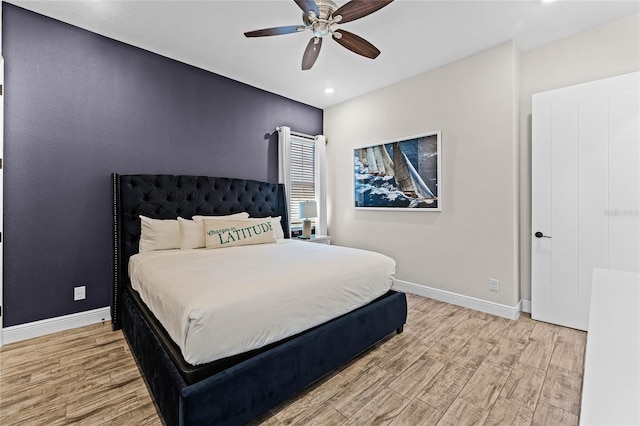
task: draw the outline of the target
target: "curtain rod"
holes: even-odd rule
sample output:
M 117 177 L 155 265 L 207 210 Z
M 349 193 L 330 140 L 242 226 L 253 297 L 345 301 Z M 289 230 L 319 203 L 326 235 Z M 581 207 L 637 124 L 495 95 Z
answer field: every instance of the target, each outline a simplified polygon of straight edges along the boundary
M 290 131 L 290 134 L 294 136 L 310 139 L 315 140 L 316 138 L 316 136 L 306 134 L 293 131 Z M 281 129 L 280 127 L 276 127 L 276 131 L 281 131 Z

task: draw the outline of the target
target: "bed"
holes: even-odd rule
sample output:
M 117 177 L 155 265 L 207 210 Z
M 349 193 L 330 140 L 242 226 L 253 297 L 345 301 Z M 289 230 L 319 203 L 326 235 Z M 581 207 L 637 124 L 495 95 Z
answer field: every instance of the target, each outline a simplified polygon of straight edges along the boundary
M 322 323 L 246 351 L 199 360 L 195 363 L 186 361 L 181 348 L 143 300 L 143 295 L 132 287 L 128 271 L 130 258 L 139 252 L 140 216 L 158 219 L 190 218 L 196 215 L 219 216 L 247 211 L 253 217 L 280 217 L 284 236 L 289 236 L 287 215 L 282 185 L 248 180 L 199 176 L 152 175 L 113 175 L 113 298 L 111 312 L 114 329 L 122 329 L 149 389 L 166 424 L 173 425 L 220 424 L 245 424 L 320 378 L 390 334 L 402 331 L 407 315 L 405 294 L 389 290 L 371 302 Z M 296 243 L 304 247 L 316 244 L 281 241 L 277 246 L 284 250 Z M 231 254 L 232 248 L 215 250 Z

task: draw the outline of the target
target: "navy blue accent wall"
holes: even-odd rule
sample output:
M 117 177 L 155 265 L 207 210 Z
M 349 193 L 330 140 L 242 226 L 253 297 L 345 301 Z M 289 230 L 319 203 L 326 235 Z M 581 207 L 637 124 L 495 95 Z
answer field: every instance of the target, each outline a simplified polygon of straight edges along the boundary
M 110 173 L 188 174 L 243 178 L 277 182 L 277 125 L 287 125 L 300 132 L 318 134 L 322 132 L 323 115 L 321 110 L 158 55 L 4 3 L 2 37 L 5 69 L 4 268 L 4 327 L 93 309 L 110 305 L 111 271 L 111 196 Z M 73 286 L 87 285 L 87 300 L 73 302 Z

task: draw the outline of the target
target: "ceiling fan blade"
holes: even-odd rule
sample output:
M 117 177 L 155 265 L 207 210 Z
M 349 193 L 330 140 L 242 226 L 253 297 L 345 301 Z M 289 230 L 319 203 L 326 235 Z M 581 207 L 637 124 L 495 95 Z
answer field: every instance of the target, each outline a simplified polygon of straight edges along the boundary
M 307 28 L 299 25 L 295 25 L 293 26 L 288 26 L 269 28 L 246 32 L 243 34 L 247 37 L 255 37 L 270 36 L 288 34 L 303 31 Z
M 304 53 L 302 61 L 302 70 L 308 70 L 312 68 L 317 59 L 320 52 L 321 47 L 322 43 L 322 38 L 316 37 L 312 37 L 307 46 Z
M 314 0 L 294 0 L 295 2 L 302 11 L 307 15 L 309 11 L 313 11 L 315 13 L 316 17 L 320 17 L 320 13 L 316 4 Z
M 339 15 L 343 18 L 335 22 L 343 23 L 352 21 L 368 15 L 390 4 L 394 0 L 351 0 L 336 10 L 332 15 L 334 19 Z
M 336 30 L 334 32 L 333 39 L 341 45 L 353 52 L 371 59 L 375 59 L 381 52 L 373 45 L 364 39 L 354 34 L 344 30 Z M 340 34 L 340 37 L 336 37 L 336 34 Z

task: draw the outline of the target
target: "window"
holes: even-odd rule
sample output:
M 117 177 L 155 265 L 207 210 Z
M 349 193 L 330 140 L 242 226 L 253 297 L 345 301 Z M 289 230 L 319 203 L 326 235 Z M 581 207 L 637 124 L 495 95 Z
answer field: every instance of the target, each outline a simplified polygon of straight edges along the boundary
M 312 136 L 294 132 L 288 127 L 282 126 L 277 128 L 278 133 L 279 181 L 285 185 L 285 196 L 288 202 L 289 210 L 288 214 L 291 230 L 302 228 L 302 219 L 299 215 L 298 202 L 312 200 L 316 200 L 318 217 L 311 219 L 317 235 L 327 235 L 326 171 L 326 146 L 326 138 L 322 135 Z
M 298 202 L 303 201 L 316 200 L 316 194 L 315 183 L 316 179 L 315 166 L 315 141 L 308 141 L 294 137 L 291 138 L 290 153 L 290 196 L 289 200 L 291 221 L 292 227 L 302 226 L 302 219 L 299 215 L 298 206 Z M 312 222 L 312 226 L 315 226 L 315 218 L 310 218 Z

